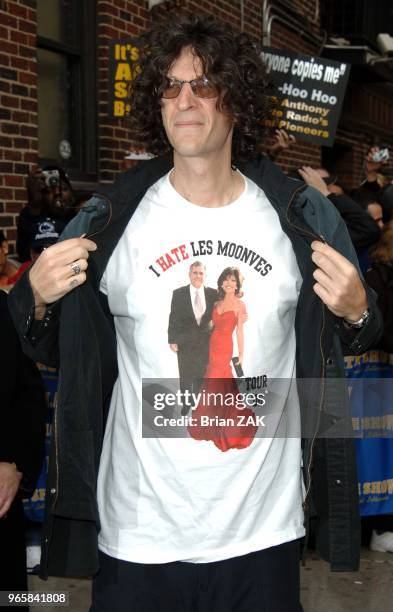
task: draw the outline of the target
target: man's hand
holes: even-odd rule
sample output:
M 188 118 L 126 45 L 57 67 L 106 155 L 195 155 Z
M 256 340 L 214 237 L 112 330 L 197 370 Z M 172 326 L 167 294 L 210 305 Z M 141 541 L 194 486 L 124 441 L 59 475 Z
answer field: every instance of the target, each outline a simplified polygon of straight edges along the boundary
M 316 170 L 309 166 L 304 166 L 298 170 L 299 174 L 301 175 L 303 179 L 308 185 L 313 187 L 319 191 L 322 195 L 327 196 L 330 194 L 330 190 L 320 175 Z
M 284 150 L 290 149 L 292 145 L 296 143 L 296 139 L 293 135 L 289 135 L 285 130 L 281 129 L 275 129 L 275 140 L 273 144 L 269 149 L 268 153 L 270 158 L 274 159 Z
M 22 473 L 18 471 L 15 464 L 6 462 L 0 462 L 0 518 L 4 517 L 8 511 L 14 499 L 19 487 L 20 482 L 22 478 Z
M 174 352 L 178 352 L 178 345 L 175 343 L 173 343 L 169 345 L 171 350 Z
M 294 144 L 296 143 L 296 139 L 294 135 L 289 135 L 285 130 L 281 129 L 276 129 L 275 132 L 275 138 L 276 144 L 282 149 L 280 150 L 288 149 Z
M 36 311 L 36 318 L 42 318 L 43 314 L 42 310 L 48 304 L 55 302 L 76 287 L 84 283 L 86 279 L 86 270 L 88 266 L 89 251 L 95 251 L 97 247 L 93 241 L 85 238 L 74 238 L 57 243 L 43 251 L 31 268 L 29 274 L 29 278 L 35 299 L 36 309 L 41 309 L 40 313 Z
M 317 267 L 313 274 L 316 281 L 317 281 L 313 288 L 315 292 L 334 315 L 343 318 L 349 322 L 355 322 L 360 318 L 368 306 L 366 293 L 358 273 L 354 265 L 343 256 L 327 244 L 315 240 L 311 245 L 313 250 L 312 259 Z

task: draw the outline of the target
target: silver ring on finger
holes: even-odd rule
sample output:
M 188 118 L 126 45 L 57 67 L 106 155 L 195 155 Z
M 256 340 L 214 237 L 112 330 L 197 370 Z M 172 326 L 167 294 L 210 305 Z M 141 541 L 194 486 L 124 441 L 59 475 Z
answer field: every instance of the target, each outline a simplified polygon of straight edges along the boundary
M 70 289 L 71 289 L 75 288 L 78 284 L 78 281 L 76 279 L 72 279 L 69 283 L 69 285 Z
M 75 276 L 81 273 L 81 269 L 80 265 L 76 262 L 74 262 L 70 264 L 71 270 L 72 268 L 73 273 Z

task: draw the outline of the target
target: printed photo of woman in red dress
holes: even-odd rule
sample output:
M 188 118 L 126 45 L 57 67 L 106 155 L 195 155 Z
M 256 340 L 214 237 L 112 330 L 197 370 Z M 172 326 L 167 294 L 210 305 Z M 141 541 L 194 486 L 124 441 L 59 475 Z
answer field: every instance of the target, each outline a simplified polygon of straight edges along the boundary
M 237 401 L 239 390 L 233 375 L 231 363 L 233 356 L 233 336 L 236 332 L 238 355 L 238 364 L 241 368 L 243 362 L 244 348 L 244 338 L 243 327 L 247 320 L 247 312 L 245 304 L 242 299 L 242 286 L 243 278 L 238 267 L 226 267 L 220 275 L 217 282 L 218 298 L 213 307 L 211 324 L 213 328 L 210 339 L 209 350 L 209 360 L 201 390 L 205 399 L 210 392 L 215 399 L 214 404 L 202 398 L 192 415 L 195 420 L 188 428 L 191 437 L 197 440 L 211 440 L 223 452 L 233 448 L 241 449 L 250 445 L 258 428 L 254 425 L 242 426 L 237 425 L 239 414 L 246 417 L 255 415 L 251 409 L 243 407 L 239 408 Z M 202 417 L 208 417 L 211 421 L 206 425 Z M 218 396 L 226 399 L 222 402 L 215 400 Z M 235 424 L 229 426 L 230 421 Z
M 244 345 L 244 339 L 243 326 L 247 318 L 246 306 L 241 299 L 242 278 L 239 269 L 234 267 L 228 267 L 223 270 L 217 281 L 218 293 L 218 300 L 213 307 L 212 316 L 213 331 L 210 338 L 208 367 L 205 376 L 209 378 L 233 378 L 231 363 L 233 355 L 233 334 L 236 330 L 236 335 L 239 355 L 238 362 L 241 367 L 243 361 Z

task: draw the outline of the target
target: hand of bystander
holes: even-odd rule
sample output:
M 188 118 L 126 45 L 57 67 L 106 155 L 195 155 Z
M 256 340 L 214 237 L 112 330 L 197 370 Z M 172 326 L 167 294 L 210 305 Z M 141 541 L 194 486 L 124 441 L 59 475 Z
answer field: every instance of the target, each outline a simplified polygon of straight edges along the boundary
M 0 518 L 4 517 L 8 511 L 14 499 L 19 487 L 20 482 L 22 478 L 22 473 L 18 471 L 16 466 L 14 463 L 0 462 Z
M 269 157 L 274 161 L 283 151 L 288 150 L 296 143 L 296 139 L 293 135 L 289 135 L 284 129 L 278 129 L 275 131 L 275 135 L 273 144 L 269 147 L 268 152 Z

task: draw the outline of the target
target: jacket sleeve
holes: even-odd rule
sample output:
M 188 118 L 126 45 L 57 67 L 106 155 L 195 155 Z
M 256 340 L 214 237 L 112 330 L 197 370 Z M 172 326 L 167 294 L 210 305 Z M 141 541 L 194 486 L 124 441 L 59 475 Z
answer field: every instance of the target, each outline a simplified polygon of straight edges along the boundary
M 58 334 L 59 318 L 61 303 L 59 302 L 48 306 L 42 320 L 35 320 L 34 316 L 35 312 L 35 303 L 32 289 L 29 280 L 29 268 L 28 268 L 11 291 L 8 298 L 10 313 L 17 331 L 19 335 L 24 353 L 30 357 L 34 361 L 42 363 L 51 367 L 59 368 L 58 345 Z
M 380 230 L 374 219 L 353 200 L 349 197 L 345 195 L 338 196 L 334 194 L 330 194 L 328 198 L 334 205 L 340 214 L 346 225 L 351 239 L 355 249 L 359 249 L 367 247 L 376 242 L 380 236 Z
M 341 254 L 354 265 L 363 283 L 366 293 L 370 315 L 366 324 L 359 330 L 346 327 L 343 323 L 343 319 L 332 314 L 334 318 L 334 326 L 342 345 L 343 353 L 347 355 L 361 354 L 366 351 L 378 341 L 383 329 L 382 317 L 376 302 L 376 296 L 373 290 L 367 286 L 361 273 L 356 253 L 344 221 L 331 201 L 312 187 L 307 187 L 302 193 L 302 197 L 300 201 L 304 207 L 303 215 L 313 230 L 333 248 Z M 312 206 L 306 206 L 308 201 Z
M 29 267 L 16 284 L 9 295 L 10 310 L 16 328 L 21 340 L 23 351 L 35 361 L 42 363 L 48 366 L 58 368 L 59 364 L 58 338 L 59 320 L 61 308 L 61 300 L 53 304 L 48 305 L 43 320 L 34 320 L 35 307 L 33 294 L 29 280 Z M 101 223 L 108 213 L 107 202 L 97 197 L 93 197 L 85 205 L 76 217 L 69 222 L 59 238 L 60 241 L 79 236 L 89 233 L 93 223 Z

